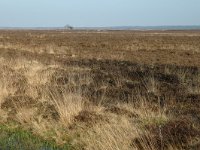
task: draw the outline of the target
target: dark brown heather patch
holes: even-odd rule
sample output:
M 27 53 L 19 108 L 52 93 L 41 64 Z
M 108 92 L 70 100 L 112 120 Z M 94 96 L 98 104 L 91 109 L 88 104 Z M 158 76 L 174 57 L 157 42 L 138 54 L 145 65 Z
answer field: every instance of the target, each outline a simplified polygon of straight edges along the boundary
M 54 120 L 58 121 L 60 117 L 58 112 L 53 104 L 50 104 L 46 102 L 42 103 L 41 103 L 37 105 L 38 110 L 38 114 L 41 114 L 44 119 L 50 120 Z
M 178 120 L 172 120 L 163 125 L 150 125 L 146 126 L 146 130 L 150 133 L 148 135 L 146 134 L 140 137 L 133 140 L 133 145 L 136 145 L 138 148 L 145 149 L 145 145 L 147 147 L 152 147 L 157 150 L 164 149 L 169 149 L 167 148 L 171 145 L 179 146 L 177 147 L 181 148 L 181 149 L 186 146 L 195 139 L 200 137 L 200 131 L 195 128 L 192 123 L 188 120 L 183 118 L 184 119 Z
M 106 109 L 106 111 L 114 113 L 118 115 L 123 115 L 127 116 L 131 118 L 137 118 L 138 116 L 138 114 L 132 112 L 125 109 L 114 106 L 111 107 Z
M 91 126 L 99 122 L 104 121 L 105 121 L 104 115 L 103 117 L 102 115 L 95 113 L 97 112 L 93 112 L 85 110 L 83 111 L 82 111 L 76 116 L 75 117 L 75 121 L 82 122 L 86 123 L 88 126 Z
M 6 97 L 4 101 L 1 105 L 1 108 L 6 111 L 8 112 L 8 120 L 12 120 L 15 119 L 15 116 L 17 112 L 17 109 L 22 108 L 34 108 L 36 105 L 37 101 L 33 99 L 33 98 L 26 95 L 22 95 L 24 96 L 10 96 Z
M 16 108 L 24 107 L 29 108 L 31 108 L 38 102 L 31 97 L 26 95 L 20 95 L 18 96 L 10 96 L 6 97 L 4 101 L 1 106 L 1 108 L 5 109 L 9 109 L 16 110 Z

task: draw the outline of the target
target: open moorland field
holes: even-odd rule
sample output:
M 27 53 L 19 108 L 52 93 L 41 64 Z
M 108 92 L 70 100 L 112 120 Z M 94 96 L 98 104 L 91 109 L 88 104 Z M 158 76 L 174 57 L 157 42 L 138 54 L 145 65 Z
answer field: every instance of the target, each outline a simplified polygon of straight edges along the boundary
M 52 150 L 56 149 L 115 150 L 181 150 L 200 150 L 200 31 L 78 31 L 28 31 L 0 30 L 0 37 L 0 149 L 28 149 L 33 150 L 38 149 Z

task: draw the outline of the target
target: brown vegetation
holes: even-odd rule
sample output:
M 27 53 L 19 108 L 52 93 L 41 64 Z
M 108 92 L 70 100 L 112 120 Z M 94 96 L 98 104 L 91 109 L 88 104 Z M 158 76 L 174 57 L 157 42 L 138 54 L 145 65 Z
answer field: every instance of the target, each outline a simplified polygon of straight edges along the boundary
M 110 150 L 123 149 L 150 149 L 154 150 L 167 149 L 198 149 L 200 144 L 200 31 L 151 31 L 147 32 L 109 31 L 105 32 L 85 31 L 0 31 L 0 116 L 0 120 L 1 124 L 7 124 L 14 121 L 17 125 L 47 140 L 55 140 L 59 146 L 69 142 L 75 149 L 106 149 Z

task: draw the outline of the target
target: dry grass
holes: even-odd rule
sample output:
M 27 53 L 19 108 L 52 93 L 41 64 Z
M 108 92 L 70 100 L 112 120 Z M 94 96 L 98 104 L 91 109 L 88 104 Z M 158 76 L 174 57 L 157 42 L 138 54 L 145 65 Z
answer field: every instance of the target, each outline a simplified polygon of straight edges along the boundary
M 199 62 L 192 63 L 198 65 L 187 67 L 193 62 L 189 62 L 186 66 L 180 66 L 181 59 L 179 60 L 178 54 L 183 54 L 195 48 L 195 52 L 199 53 L 199 47 L 198 32 L 196 36 L 189 36 L 194 33 L 161 34 L 145 33 L 134 33 L 132 34 L 124 32 L 121 34 L 113 32 L 101 34 L 102 39 L 95 35 L 98 33 L 74 33 L 46 32 L 34 32 L 27 33 L 22 31 L 16 32 L 2 32 L 0 34 L 1 47 L 0 56 L 0 123 L 8 124 L 15 121 L 15 125 L 42 137 L 47 140 L 53 140 L 59 145 L 63 145 L 68 142 L 77 149 L 98 150 L 105 150 L 151 149 L 153 150 L 198 148 L 200 137 L 199 119 L 200 115 L 199 107 L 200 89 L 200 74 L 198 66 Z M 173 56 L 170 66 L 166 54 L 172 55 L 172 53 L 178 53 Z M 199 55 L 193 56 L 191 53 L 187 54 L 188 60 L 194 57 L 196 61 Z M 31 39 L 33 42 L 27 42 L 26 38 Z M 159 48 L 162 55 L 156 53 Z M 162 60 L 156 60 L 160 55 Z M 178 65 L 174 65 L 172 61 L 175 61 Z M 64 41 L 65 38 L 70 41 Z M 177 37 L 177 41 L 173 40 Z M 137 56 L 130 56 L 133 54 Z

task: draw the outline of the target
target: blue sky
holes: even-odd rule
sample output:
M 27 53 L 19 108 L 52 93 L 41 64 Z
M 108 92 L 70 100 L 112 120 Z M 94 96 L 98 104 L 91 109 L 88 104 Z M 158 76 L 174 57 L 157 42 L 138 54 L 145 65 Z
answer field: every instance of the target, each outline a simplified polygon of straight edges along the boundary
M 83 27 L 90 26 L 88 27 L 103 26 L 142 26 L 175 25 L 200 25 L 200 0 L 0 0 L 0 26 L 3 27 L 56 27 L 63 26 L 67 24 L 78 27 Z

